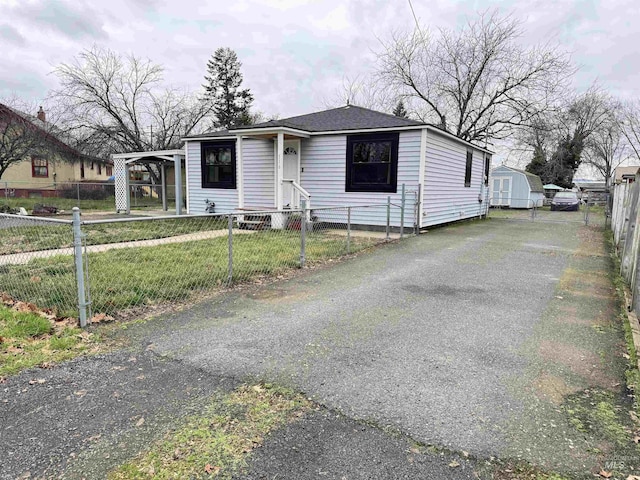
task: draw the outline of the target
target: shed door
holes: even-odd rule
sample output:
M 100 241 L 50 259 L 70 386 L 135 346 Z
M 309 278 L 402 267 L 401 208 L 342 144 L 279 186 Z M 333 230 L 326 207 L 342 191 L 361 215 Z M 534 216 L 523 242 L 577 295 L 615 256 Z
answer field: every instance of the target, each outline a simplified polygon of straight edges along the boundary
M 511 182 L 509 177 L 494 177 L 492 184 L 492 205 L 499 206 L 509 206 L 511 194 Z

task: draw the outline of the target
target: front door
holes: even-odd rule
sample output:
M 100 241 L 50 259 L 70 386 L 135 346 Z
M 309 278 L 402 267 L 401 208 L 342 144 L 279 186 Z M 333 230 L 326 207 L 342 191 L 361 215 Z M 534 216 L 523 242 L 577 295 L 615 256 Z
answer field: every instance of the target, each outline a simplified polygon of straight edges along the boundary
M 283 165 L 283 180 L 293 180 L 299 184 L 300 180 L 299 153 L 299 141 L 295 141 L 293 142 L 285 142 L 284 148 Z M 286 208 L 299 208 L 299 194 L 293 188 L 290 182 L 283 182 L 283 206 Z
M 509 206 L 510 200 L 510 188 L 511 182 L 509 177 L 497 177 L 492 179 L 492 189 L 491 204 L 494 206 Z

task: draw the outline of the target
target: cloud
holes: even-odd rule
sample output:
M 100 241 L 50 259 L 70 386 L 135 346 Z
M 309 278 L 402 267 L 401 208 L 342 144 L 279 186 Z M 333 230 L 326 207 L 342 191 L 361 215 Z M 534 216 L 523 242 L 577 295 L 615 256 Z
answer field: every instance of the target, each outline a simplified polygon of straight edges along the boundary
M 29 3 L 21 3 L 15 10 L 20 19 L 35 26 L 49 30 L 73 39 L 106 39 L 106 34 L 102 27 L 101 16 L 87 6 L 79 3 L 66 3 L 58 0 Z
M 0 26 L 0 38 L 4 39 L 9 43 L 17 46 L 22 47 L 26 45 L 26 40 L 20 33 L 17 29 L 9 25 L 5 24 Z

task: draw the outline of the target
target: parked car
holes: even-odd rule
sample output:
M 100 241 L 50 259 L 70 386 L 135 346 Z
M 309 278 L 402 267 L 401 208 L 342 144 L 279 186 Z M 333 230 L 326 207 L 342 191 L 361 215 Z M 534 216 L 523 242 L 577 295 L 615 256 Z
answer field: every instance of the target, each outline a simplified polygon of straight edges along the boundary
M 576 193 L 571 191 L 558 191 L 555 195 L 551 202 L 551 210 L 554 211 L 558 210 L 573 211 L 578 211 L 580 203 Z

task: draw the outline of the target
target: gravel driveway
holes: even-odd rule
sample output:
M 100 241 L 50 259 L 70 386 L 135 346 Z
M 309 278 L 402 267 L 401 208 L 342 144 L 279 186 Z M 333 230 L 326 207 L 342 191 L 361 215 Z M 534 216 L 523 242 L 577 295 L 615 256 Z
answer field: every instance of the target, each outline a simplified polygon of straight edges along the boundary
M 577 233 L 581 226 L 491 220 L 443 227 L 402 243 L 390 245 L 331 266 L 301 273 L 293 278 L 267 286 L 244 288 L 131 329 L 135 341 L 156 355 L 179 364 L 181 371 L 201 372 L 203 377 L 237 379 L 256 377 L 294 386 L 324 407 L 352 421 L 364 420 L 367 425 L 396 430 L 419 442 L 482 458 L 507 454 L 511 457 L 540 462 L 530 447 L 538 441 L 556 448 L 571 435 L 556 439 L 532 438 L 530 446 L 515 434 L 521 423 L 544 421 L 545 409 L 530 409 L 525 387 L 516 380 L 525 377 L 532 361 L 523 351 L 555 295 L 558 283 L 580 243 Z M 276 464 L 272 457 L 262 457 L 255 467 Z

